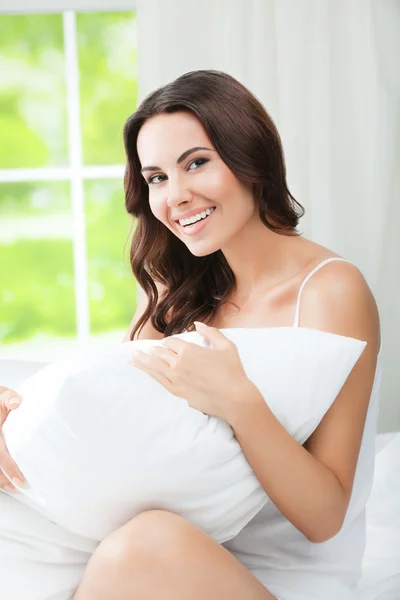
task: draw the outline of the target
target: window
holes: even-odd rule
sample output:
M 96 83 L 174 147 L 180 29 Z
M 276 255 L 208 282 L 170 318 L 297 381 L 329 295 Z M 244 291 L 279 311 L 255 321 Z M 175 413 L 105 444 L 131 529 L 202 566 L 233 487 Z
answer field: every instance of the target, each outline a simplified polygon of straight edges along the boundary
M 128 238 L 133 224 L 124 207 L 123 188 L 124 158 L 122 130 L 126 118 L 136 109 L 137 101 L 136 52 L 136 12 L 75 12 L 70 10 L 62 13 L 0 14 L 0 68 L 2 75 L 0 102 L 0 350 L 3 356 L 51 360 L 68 352 L 78 345 L 82 347 L 110 339 L 120 341 L 132 317 L 136 303 L 136 286 L 130 269 Z

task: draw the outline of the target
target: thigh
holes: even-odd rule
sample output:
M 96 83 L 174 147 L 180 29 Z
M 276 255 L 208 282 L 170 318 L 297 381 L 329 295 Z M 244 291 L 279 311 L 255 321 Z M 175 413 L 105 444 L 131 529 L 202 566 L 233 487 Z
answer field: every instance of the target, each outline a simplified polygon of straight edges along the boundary
M 178 597 L 187 600 L 277 600 L 232 554 L 201 530 L 178 515 L 160 510 L 153 510 L 142 513 L 106 538 L 93 555 L 74 600 L 105 600 L 112 597 L 119 600 L 144 600 L 150 598 L 162 598 L 162 600 L 174 600 Z

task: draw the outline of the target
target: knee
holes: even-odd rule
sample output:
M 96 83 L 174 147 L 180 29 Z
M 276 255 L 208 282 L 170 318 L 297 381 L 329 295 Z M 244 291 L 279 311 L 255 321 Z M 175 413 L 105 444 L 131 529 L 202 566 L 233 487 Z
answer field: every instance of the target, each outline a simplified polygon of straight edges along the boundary
M 119 569 L 125 565 L 131 569 L 137 565 L 143 573 L 144 568 L 150 569 L 175 560 L 186 551 L 187 546 L 190 541 L 190 525 L 185 519 L 167 511 L 159 510 L 150 510 L 141 513 L 106 537 L 101 543 L 96 551 L 101 562 L 109 569 L 115 567 Z

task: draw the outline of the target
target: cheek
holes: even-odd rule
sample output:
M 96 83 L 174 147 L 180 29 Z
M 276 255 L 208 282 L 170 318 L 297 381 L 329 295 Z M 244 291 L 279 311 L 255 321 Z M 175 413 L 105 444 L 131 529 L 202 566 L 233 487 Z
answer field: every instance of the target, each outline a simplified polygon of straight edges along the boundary
M 219 168 L 213 171 L 209 171 L 205 177 L 201 181 L 198 191 L 206 197 L 213 198 L 218 202 L 219 198 L 222 200 L 226 197 L 231 197 L 239 192 L 239 186 L 237 180 L 228 169 Z
M 149 193 L 149 205 L 152 212 L 155 217 L 160 220 L 165 221 L 167 217 L 167 206 L 163 195 L 156 192 Z

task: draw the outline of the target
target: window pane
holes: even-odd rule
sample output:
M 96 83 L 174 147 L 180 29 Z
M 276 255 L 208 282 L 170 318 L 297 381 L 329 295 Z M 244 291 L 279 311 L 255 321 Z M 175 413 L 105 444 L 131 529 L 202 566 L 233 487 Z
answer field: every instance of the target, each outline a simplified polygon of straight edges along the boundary
M 21 342 L 37 335 L 76 336 L 76 329 L 73 266 L 72 221 L 69 194 L 69 184 L 65 182 L 52 182 L 34 183 L 0 184 L 0 345 Z
M 83 149 L 84 165 L 119 164 L 125 162 L 122 138 L 122 131 L 125 120 L 137 107 L 136 17 L 134 12 L 128 13 L 82 13 L 77 15 L 81 104 L 81 121 L 83 140 Z
M 136 283 L 130 268 L 129 255 L 132 224 L 131 218 L 126 212 L 124 205 L 123 181 L 105 180 L 85 181 L 86 230 L 87 238 L 90 316 L 92 334 L 109 331 L 115 329 L 122 329 L 126 331 L 136 309 Z
M 0 168 L 63 166 L 67 164 L 67 149 L 65 85 L 64 68 L 62 15 L 56 15 L 34 14 L 36 15 L 0 15 L 0 70 L 1 74 L 0 101 Z

